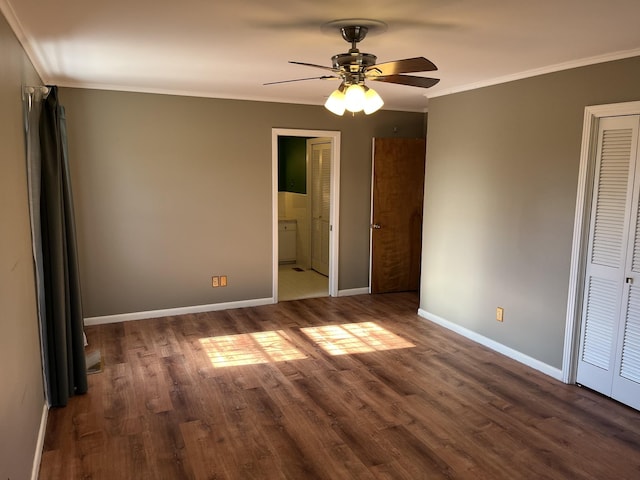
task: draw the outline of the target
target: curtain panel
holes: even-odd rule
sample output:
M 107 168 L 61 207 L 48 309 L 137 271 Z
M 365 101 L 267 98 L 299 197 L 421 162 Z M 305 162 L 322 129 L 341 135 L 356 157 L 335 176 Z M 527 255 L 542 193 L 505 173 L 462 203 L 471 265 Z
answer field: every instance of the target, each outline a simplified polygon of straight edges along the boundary
M 40 168 L 29 169 L 35 171 L 40 170 L 40 199 L 39 203 L 41 250 L 42 272 L 42 287 L 44 291 L 44 312 L 40 311 L 44 366 L 49 404 L 53 406 L 65 406 L 72 395 L 85 393 L 88 387 L 84 351 L 83 320 L 73 205 L 68 158 L 65 110 L 59 103 L 57 87 L 53 86 L 42 104 L 39 123 Z

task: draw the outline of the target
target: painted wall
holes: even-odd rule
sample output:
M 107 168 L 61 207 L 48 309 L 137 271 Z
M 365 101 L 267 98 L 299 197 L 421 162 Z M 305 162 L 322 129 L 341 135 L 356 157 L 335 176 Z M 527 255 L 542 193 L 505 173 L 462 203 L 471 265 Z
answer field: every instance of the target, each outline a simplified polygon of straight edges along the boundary
M 571 250 L 584 108 L 588 105 L 640 100 L 640 57 L 570 70 L 438 98 L 430 99 L 424 217 L 421 304 L 423 310 L 494 340 L 556 368 L 561 368 L 562 360 Z M 504 307 L 504 324 L 495 321 L 497 306 Z
M 60 96 L 67 111 L 70 159 L 75 200 L 85 316 L 90 317 L 272 297 L 272 277 L 271 132 L 273 127 L 342 131 L 339 290 L 368 286 L 371 137 L 400 135 L 411 137 L 424 136 L 425 114 L 383 111 L 371 116 L 336 117 L 322 107 L 63 88 Z M 211 275 L 229 275 L 229 287 L 211 289 Z
M 24 126 L 21 96 L 22 85 L 40 85 L 41 82 L 3 16 L 0 15 L 0 280 L 0 388 L 0 478 L 14 480 L 30 478 L 45 401 L 44 397 L 36 304 L 27 191 Z

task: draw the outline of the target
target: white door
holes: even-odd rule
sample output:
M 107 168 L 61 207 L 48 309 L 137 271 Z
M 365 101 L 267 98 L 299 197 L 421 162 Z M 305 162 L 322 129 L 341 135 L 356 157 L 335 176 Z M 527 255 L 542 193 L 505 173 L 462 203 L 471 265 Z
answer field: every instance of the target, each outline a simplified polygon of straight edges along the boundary
M 311 265 L 312 269 L 324 275 L 329 276 L 329 242 L 330 238 L 331 170 L 331 143 L 329 139 L 310 139 L 307 143 L 307 148 L 310 153 L 311 167 Z
M 638 138 L 640 131 L 640 116 L 622 116 L 601 119 L 599 126 L 591 214 L 589 241 L 586 263 L 577 382 L 640 410 L 640 221 L 638 221 L 640 189 L 640 158 L 638 154 Z

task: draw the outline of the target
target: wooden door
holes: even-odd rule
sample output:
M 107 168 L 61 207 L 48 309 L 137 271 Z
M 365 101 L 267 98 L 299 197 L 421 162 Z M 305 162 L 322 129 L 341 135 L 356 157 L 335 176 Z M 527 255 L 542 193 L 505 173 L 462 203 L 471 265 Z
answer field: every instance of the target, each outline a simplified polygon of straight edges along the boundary
M 420 277 L 422 222 L 425 164 L 425 139 L 375 138 L 373 144 L 372 208 L 371 235 L 371 293 L 414 291 L 419 289 Z
M 326 139 L 312 139 L 307 141 L 311 160 L 311 268 L 325 276 L 329 276 L 329 252 L 330 230 L 330 211 L 331 193 L 330 189 L 331 181 L 331 143 Z

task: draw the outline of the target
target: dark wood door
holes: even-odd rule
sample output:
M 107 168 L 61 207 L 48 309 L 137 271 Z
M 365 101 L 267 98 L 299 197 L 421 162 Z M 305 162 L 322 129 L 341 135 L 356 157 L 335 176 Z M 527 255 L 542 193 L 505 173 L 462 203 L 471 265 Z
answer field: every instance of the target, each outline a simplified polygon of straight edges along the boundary
M 422 221 L 425 163 L 425 139 L 375 138 L 373 146 L 373 177 L 371 285 L 372 293 L 381 293 L 419 290 L 420 280 Z

